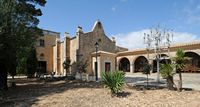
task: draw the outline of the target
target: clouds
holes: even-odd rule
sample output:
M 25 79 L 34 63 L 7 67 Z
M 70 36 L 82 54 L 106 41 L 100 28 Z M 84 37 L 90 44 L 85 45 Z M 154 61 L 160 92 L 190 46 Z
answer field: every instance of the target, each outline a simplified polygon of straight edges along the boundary
M 122 3 L 124 3 L 128 1 L 129 0 L 119 0 L 119 3 L 117 3 L 111 7 L 111 9 L 114 13 L 118 8 L 118 7 L 122 5 Z
M 114 13 L 116 11 L 117 7 L 117 5 L 113 6 L 111 9 Z
M 113 35 L 112 36 L 116 38 L 117 45 L 120 46 L 127 48 L 130 50 L 134 49 L 143 48 L 145 47 L 143 43 L 143 36 L 145 32 L 148 32 L 148 30 L 146 29 L 138 31 L 128 33 L 124 33 Z
M 130 50 L 136 49 L 145 48 L 145 46 L 143 42 L 143 39 L 144 33 L 149 33 L 149 30 L 147 29 L 142 29 L 144 30 L 135 31 L 127 33 L 122 33 L 114 35 L 111 35 L 116 38 L 117 45 L 120 46 L 127 48 Z M 193 41 L 200 40 L 200 38 L 196 35 L 190 33 L 180 32 L 173 32 L 174 37 L 173 38 L 173 43 L 171 44 L 178 43 L 189 42 Z
M 173 43 L 182 43 L 186 42 L 199 41 L 200 40 L 200 36 L 199 38 L 197 35 L 185 32 L 173 32 L 174 36 L 173 39 Z

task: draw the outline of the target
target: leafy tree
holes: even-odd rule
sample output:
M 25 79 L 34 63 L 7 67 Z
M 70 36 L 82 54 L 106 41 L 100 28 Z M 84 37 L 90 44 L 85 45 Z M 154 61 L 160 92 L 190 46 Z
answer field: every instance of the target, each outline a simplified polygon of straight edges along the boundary
M 30 55 L 28 55 L 32 53 L 30 53 L 31 49 L 31 48 L 24 47 L 20 47 L 20 51 L 18 52 L 17 53 L 17 67 L 16 71 L 17 69 L 17 74 L 20 75 L 21 74 L 25 74 L 23 75 L 27 74 L 27 60 Z
M 67 73 L 68 73 L 71 65 L 71 61 L 69 57 L 67 57 L 65 61 L 63 63 L 63 68 L 65 69 L 66 73 L 65 77 L 66 76 L 67 78 Z
M 29 78 L 32 78 L 34 75 L 37 69 L 38 64 L 36 63 L 38 62 L 37 58 L 36 54 L 37 56 L 36 50 L 33 46 L 31 49 L 31 53 L 29 55 L 27 59 L 27 74 Z
M 147 76 L 147 88 L 148 86 L 148 76 L 150 73 L 151 69 L 151 65 L 147 63 L 146 63 L 143 68 L 143 74 L 146 74 Z
M 123 86 L 125 83 L 125 76 L 124 72 L 120 71 L 113 71 L 109 72 L 102 72 L 101 79 L 102 77 L 102 82 L 105 86 L 106 87 L 110 89 L 111 90 L 111 94 L 113 95 L 117 95 L 121 90 Z
M 1 65 L 5 67 L 5 69 L 1 69 L 2 74 L 1 72 L 0 78 L 4 78 L 0 80 L 1 84 L 5 84 L 2 86 L 5 90 L 7 87 L 7 73 L 9 72 L 12 76 L 16 75 L 16 69 L 18 65 L 18 61 L 22 58 L 19 54 L 21 52 L 25 51 L 24 48 L 28 48 L 34 46 L 36 41 L 37 35 L 42 35 L 42 30 L 37 27 L 39 21 L 37 17 L 42 15 L 42 14 L 41 10 L 36 7 L 43 6 L 44 6 L 46 2 L 46 0 L 0 0 L 0 51 L 0 58 L 2 62 Z M 25 57 L 27 56 L 22 56 Z
M 175 73 L 173 70 L 174 69 L 174 65 L 172 64 L 161 64 L 161 69 L 160 70 L 161 76 L 167 80 L 167 87 L 169 90 L 173 90 L 174 89 L 173 84 L 174 86 L 173 77 Z
M 189 60 L 189 59 L 185 57 L 185 54 L 182 49 L 178 49 L 176 53 L 176 56 L 173 58 L 172 59 L 175 63 L 176 70 L 179 75 L 179 79 L 177 89 L 179 90 L 177 91 L 182 91 L 182 76 L 181 72 L 185 66 L 185 65 Z

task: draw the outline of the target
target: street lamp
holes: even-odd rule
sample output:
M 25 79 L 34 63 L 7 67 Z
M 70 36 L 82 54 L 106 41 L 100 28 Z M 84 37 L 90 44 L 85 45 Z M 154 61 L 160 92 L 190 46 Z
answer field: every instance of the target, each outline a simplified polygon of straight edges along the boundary
M 173 33 L 172 35 L 173 31 L 171 30 L 167 30 L 165 29 L 163 30 L 158 27 L 154 29 L 151 29 L 149 34 L 145 33 L 144 34 L 144 44 L 146 44 L 147 53 L 148 55 L 148 59 L 151 60 L 149 57 L 149 51 L 154 51 L 154 52 L 156 56 L 155 61 L 156 59 L 157 65 L 157 82 L 160 82 L 160 64 L 159 64 L 161 59 L 161 55 L 160 53 L 164 51 L 167 51 L 170 58 L 169 52 L 170 54 L 170 45 L 172 41 L 173 40 L 169 40 L 173 38 Z M 152 60 L 154 60 L 153 58 Z
M 97 70 L 98 72 L 98 67 L 97 54 L 99 46 L 98 42 L 95 43 L 96 53 L 96 57 L 95 70 L 96 81 L 98 81 L 98 73 Z

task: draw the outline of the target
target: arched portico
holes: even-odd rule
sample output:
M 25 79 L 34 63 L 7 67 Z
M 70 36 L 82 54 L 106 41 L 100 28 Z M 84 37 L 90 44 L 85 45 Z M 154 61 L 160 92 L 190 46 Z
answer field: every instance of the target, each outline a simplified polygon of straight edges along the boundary
M 144 65 L 148 63 L 148 62 L 147 58 L 143 56 L 140 56 L 136 58 L 134 64 L 135 70 L 134 68 L 135 71 L 133 72 L 143 72 Z
M 160 59 L 159 64 L 164 64 L 171 63 L 171 60 L 170 60 L 168 55 L 164 54 L 161 54 L 160 57 L 161 61 Z M 153 61 L 153 73 L 157 72 L 157 63 L 156 59 L 154 60 Z
M 119 70 L 126 72 L 130 72 L 130 62 L 128 58 L 124 57 L 125 58 L 121 58 L 119 62 Z
M 161 61 L 160 59 L 159 64 L 169 63 L 173 62 L 169 59 L 175 57 L 176 57 L 176 52 L 178 49 L 182 49 L 186 54 L 187 57 L 192 57 L 191 65 L 193 65 L 193 67 L 187 67 L 190 68 L 188 71 L 189 72 L 194 72 L 196 71 L 200 73 L 200 42 L 194 42 L 190 43 L 181 44 L 171 45 L 169 51 L 163 50 L 160 54 Z M 119 63 L 121 59 L 122 58 L 126 57 L 130 62 L 130 73 L 136 72 L 140 71 L 140 67 L 134 65 L 140 65 L 136 63 L 141 61 L 136 61 L 139 56 L 143 56 L 147 58 L 148 57 L 149 64 L 153 65 L 152 66 L 152 68 L 151 72 L 157 72 L 157 63 L 154 51 L 149 51 L 149 53 L 148 54 L 146 49 L 137 49 L 139 50 L 127 51 L 117 53 L 117 61 L 116 68 L 119 68 Z M 196 69 L 190 69 L 193 68 L 195 68 Z M 186 68 L 185 70 L 187 70 Z
M 184 72 L 200 72 L 200 57 L 197 53 L 193 52 L 185 52 L 185 57 L 187 57 L 191 60 L 189 62 L 191 63 L 186 64 L 185 69 L 184 67 Z

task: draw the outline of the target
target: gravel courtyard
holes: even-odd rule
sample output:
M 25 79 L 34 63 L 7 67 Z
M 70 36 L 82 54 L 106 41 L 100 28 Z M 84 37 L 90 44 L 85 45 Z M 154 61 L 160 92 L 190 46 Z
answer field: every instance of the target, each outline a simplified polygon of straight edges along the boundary
M 21 79 L 17 80 L 17 87 L 9 90 L 7 96 L 7 100 L 0 102 L 0 107 L 16 107 L 31 107 L 29 106 L 36 107 L 123 107 L 121 106 L 128 107 L 136 107 L 140 106 L 147 107 L 169 107 L 173 106 L 182 107 L 200 107 L 200 91 L 182 91 L 184 92 L 169 91 L 166 89 L 142 90 L 135 87 L 125 86 L 123 90 L 124 92 L 118 97 L 112 97 L 108 89 L 104 88 L 101 84 L 94 82 L 67 81 L 63 81 L 47 82 L 39 80 L 33 79 Z
M 183 84 L 183 88 L 189 88 L 195 90 L 199 90 L 200 92 L 200 73 L 182 73 Z M 126 82 L 131 85 L 145 85 L 146 83 L 146 75 L 145 75 L 141 73 L 135 73 L 133 74 L 126 74 Z M 165 84 L 166 82 L 164 78 L 163 80 L 161 76 L 160 75 L 160 80 L 162 84 L 157 84 L 157 73 L 151 73 L 149 76 L 149 81 L 151 85 L 155 85 L 166 86 L 166 84 Z M 175 75 L 174 76 L 174 81 L 177 85 L 177 80 L 179 80 L 178 74 L 177 74 Z

